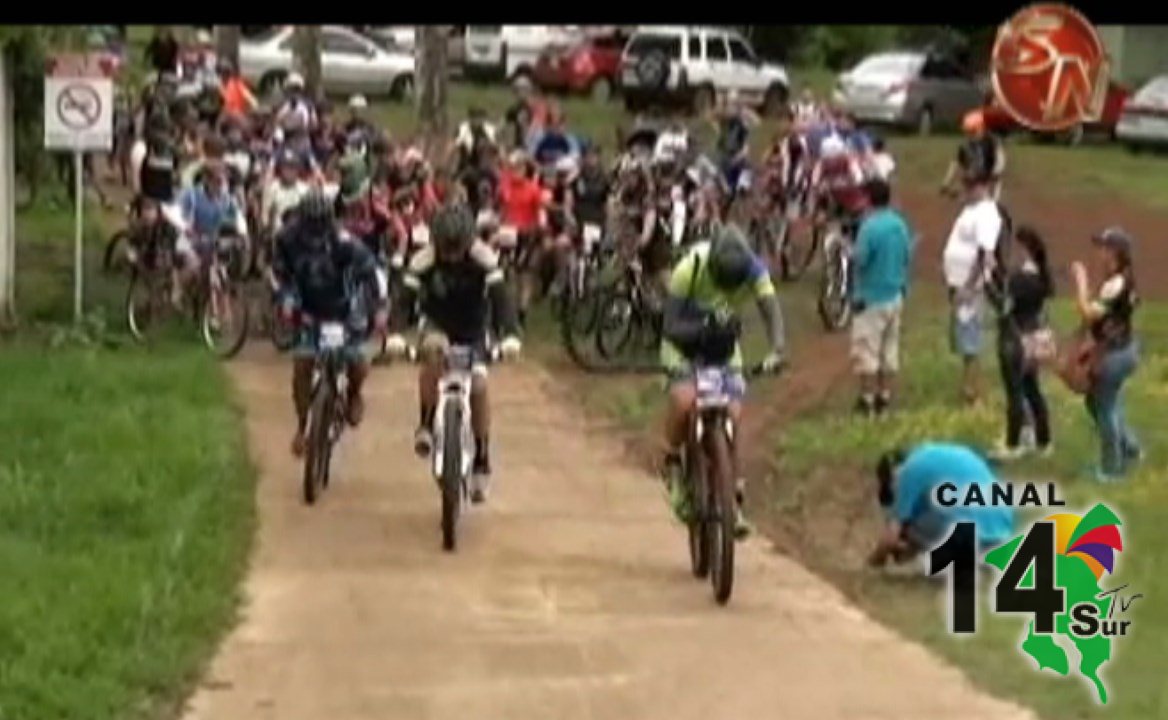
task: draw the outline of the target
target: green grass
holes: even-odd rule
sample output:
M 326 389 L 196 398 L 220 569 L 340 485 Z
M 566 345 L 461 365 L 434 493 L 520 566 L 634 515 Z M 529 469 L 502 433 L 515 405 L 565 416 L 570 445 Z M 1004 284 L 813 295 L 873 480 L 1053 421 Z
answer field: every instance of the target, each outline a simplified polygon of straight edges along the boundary
M 87 719 L 108 720 L 169 715 L 195 681 L 233 613 L 253 523 L 253 484 L 239 414 L 228 404 L 226 384 L 215 362 L 205 354 L 177 348 L 148 352 L 65 347 L 53 349 L 21 340 L 0 345 L 0 375 L 8 379 L 0 409 L 0 559 L 6 586 L 0 615 L 0 718 L 7 720 Z

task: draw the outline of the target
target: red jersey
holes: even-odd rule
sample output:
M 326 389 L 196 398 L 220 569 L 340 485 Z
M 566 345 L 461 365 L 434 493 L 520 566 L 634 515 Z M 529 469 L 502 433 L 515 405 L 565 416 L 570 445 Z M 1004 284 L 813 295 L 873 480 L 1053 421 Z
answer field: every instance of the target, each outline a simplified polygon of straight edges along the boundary
M 832 158 L 826 158 L 820 161 L 818 182 L 835 205 L 850 213 L 858 213 L 866 207 L 868 197 L 863 187 L 864 175 L 856 159 L 847 154 Z
M 538 227 L 544 200 L 543 190 L 540 184 L 535 180 L 504 171 L 500 177 L 499 192 L 501 203 L 501 223 L 514 226 L 520 231 L 528 231 Z

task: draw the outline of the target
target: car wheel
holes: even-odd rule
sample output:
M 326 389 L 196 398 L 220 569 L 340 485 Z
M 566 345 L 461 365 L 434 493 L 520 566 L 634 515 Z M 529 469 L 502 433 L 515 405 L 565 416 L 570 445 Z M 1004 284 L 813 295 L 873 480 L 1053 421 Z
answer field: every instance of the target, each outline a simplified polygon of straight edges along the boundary
M 653 90 L 662 90 L 668 82 L 669 72 L 669 60 L 665 53 L 655 49 L 641 57 L 636 66 L 636 74 L 643 87 Z
M 414 79 L 412 75 L 404 75 L 395 79 L 390 90 L 390 95 L 393 99 L 405 101 L 411 100 L 414 94 L 415 84 Z
M 287 73 L 281 70 L 267 72 L 262 76 L 259 85 L 259 90 L 262 95 L 270 96 L 278 94 L 282 92 Z
M 763 112 L 766 117 L 775 118 L 780 118 L 785 116 L 788 111 L 788 89 L 780 85 L 772 85 L 767 91 L 764 99 Z
M 693 104 L 695 113 L 700 115 L 708 112 L 714 107 L 716 99 L 714 88 L 708 85 L 704 85 L 695 89 Z
M 592 81 L 590 88 L 590 95 L 593 101 L 600 103 L 606 103 L 611 100 L 612 94 L 612 83 L 609 78 L 601 76 Z
M 934 121 L 933 112 L 930 107 L 926 106 L 921 109 L 917 119 L 917 134 L 923 137 L 932 134 Z

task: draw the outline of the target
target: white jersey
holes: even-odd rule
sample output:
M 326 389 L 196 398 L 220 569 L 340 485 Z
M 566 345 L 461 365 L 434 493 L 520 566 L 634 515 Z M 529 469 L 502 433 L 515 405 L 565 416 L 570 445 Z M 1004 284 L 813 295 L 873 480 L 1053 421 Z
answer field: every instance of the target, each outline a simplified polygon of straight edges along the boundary
M 272 180 L 265 190 L 263 201 L 262 217 L 273 233 L 277 232 L 281 229 L 285 213 L 295 208 L 307 192 L 308 188 L 304 182 L 297 180 L 291 185 L 285 185 L 278 180 Z
M 679 160 L 686 156 L 688 149 L 688 136 L 684 131 L 676 132 L 667 130 L 659 134 L 652 154 L 655 160 L 665 159 L 674 160 Z

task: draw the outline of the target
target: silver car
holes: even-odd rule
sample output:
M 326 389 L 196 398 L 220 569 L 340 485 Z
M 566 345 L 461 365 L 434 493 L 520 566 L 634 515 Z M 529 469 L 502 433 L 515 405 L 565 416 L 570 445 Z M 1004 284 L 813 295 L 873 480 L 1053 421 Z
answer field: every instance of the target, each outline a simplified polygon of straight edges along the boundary
M 1142 87 L 1126 101 L 1122 109 L 1115 131 L 1116 137 L 1131 150 L 1152 146 L 1168 147 L 1168 74 L 1156 77 Z
M 938 125 L 957 126 L 965 113 L 981 106 L 984 100 L 984 92 L 970 75 L 954 60 L 944 55 L 910 51 L 897 51 L 870 55 L 852 69 L 840 75 L 833 96 L 834 101 L 861 122 L 884 124 L 916 129 L 920 134 L 929 134 Z
M 322 83 L 326 92 L 337 94 L 360 93 L 370 95 L 387 95 L 397 98 L 408 98 L 413 92 L 415 65 L 413 54 L 379 47 L 376 43 L 358 33 L 340 26 L 325 25 L 320 30 Z M 240 43 L 240 69 L 244 78 L 257 86 L 265 94 L 278 87 L 293 69 L 294 27 L 284 24 Z

